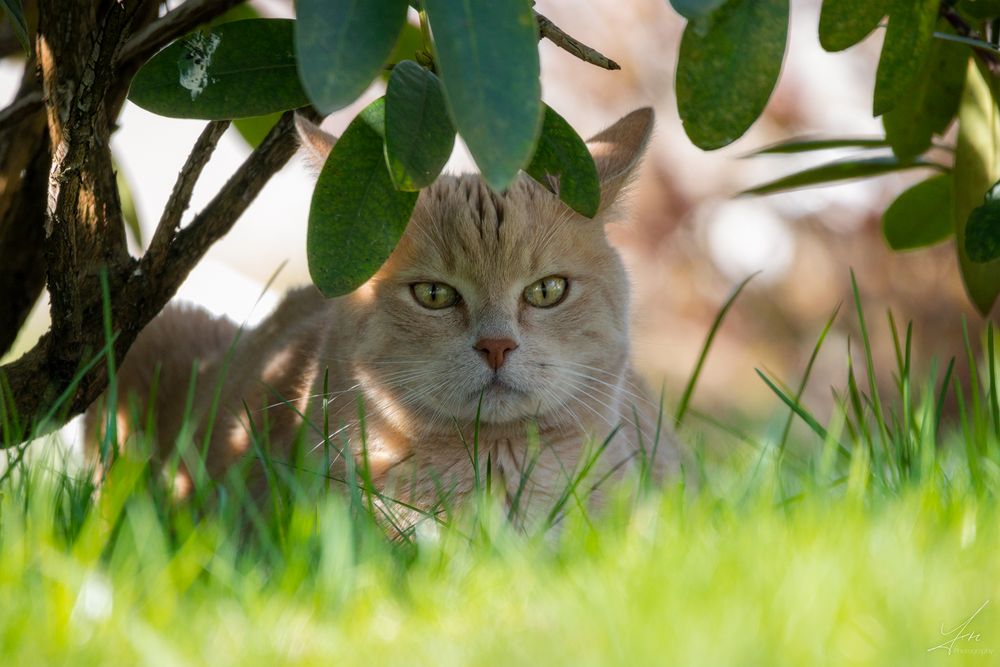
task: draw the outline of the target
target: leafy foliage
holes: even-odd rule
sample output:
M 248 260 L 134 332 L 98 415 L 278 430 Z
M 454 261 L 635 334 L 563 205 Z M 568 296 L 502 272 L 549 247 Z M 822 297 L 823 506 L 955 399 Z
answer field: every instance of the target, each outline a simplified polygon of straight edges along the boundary
M 435 75 L 411 60 L 404 60 L 395 66 L 390 77 L 386 94 L 386 157 L 393 182 L 399 190 L 416 191 L 431 184 L 437 178 L 452 152 L 455 139 L 455 130 L 448 115 L 441 83 Z
M 252 19 L 214 24 L 177 41 L 144 64 L 136 76 L 129 96 L 137 104 L 164 116 L 235 120 L 234 125 L 252 147 L 257 145 L 277 119 L 276 113 L 310 104 L 325 113 L 354 101 L 378 74 L 390 69 L 386 97 L 360 114 L 334 149 L 316 184 L 311 208 L 307 249 L 313 281 L 328 295 L 341 294 L 362 284 L 388 256 L 405 226 L 419 190 L 434 183 L 452 152 L 457 128 L 490 187 L 504 190 L 522 169 L 558 194 L 568 206 L 589 217 L 596 214 L 601 200 L 594 162 L 583 141 L 559 115 L 541 104 L 537 39 L 540 31 L 529 0 L 498 3 L 450 3 L 428 0 L 420 13 L 420 30 L 406 21 L 406 1 L 301 0 L 295 21 Z M 254 15 L 228 13 L 227 18 Z
M 986 313 L 991 309 L 1000 291 L 1000 262 L 981 264 L 971 260 L 967 249 L 966 229 L 974 210 L 983 204 L 985 194 L 1000 178 L 1000 122 L 989 86 L 977 67 L 970 63 L 959 113 L 959 128 L 955 151 L 953 203 L 956 239 L 960 268 L 970 298 L 980 311 Z
M 537 27 L 529 0 L 508 0 L 504 2 L 455 3 L 446 0 L 426 0 L 425 6 L 435 38 L 435 56 L 451 116 L 488 184 L 498 190 L 506 188 L 532 155 L 542 119 L 540 72 L 537 42 Z
M 682 38 L 676 78 L 676 89 L 678 108 L 685 130 L 692 142 L 701 148 L 709 150 L 726 146 L 742 136 L 762 112 L 777 81 L 784 53 L 788 26 L 789 0 L 730 0 L 713 15 L 707 31 L 698 23 L 689 23 Z
M 889 22 L 876 75 L 874 94 L 874 115 L 879 116 L 893 109 L 914 83 L 929 56 L 939 7 L 939 0 L 890 0 Z
M 448 158 L 458 131 L 491 188 L 506 189 L 521 169 L 559 195 L 566 204 L 585 217 L 595 215 L 600 205 L 593 161 L 576 132 L 541 101 L 537 40 L 540 31 L 529 0 L 494 3 L 457 3 L 429 0 L 417 4 L 420 29 L 406 21 L 409 4 L 403 0 L 301 0 L 296 21 L 253 19 L 213 26 L 182 39 L 155 56 L 137 75 L 130 94 L 134 101 L 161 114 L 181 117 L 238 119 L 237 128 L 253 146 L 273 122 L 273 113 L 310 103 L 323 113 L 350 104 L 381 73 L 388 83 L 383 123 L 361 143 L 355 138 L 335 153 L 341 170 L 363 165 L 362 172 L 377 177 L 375 190 L 366 179 L 354 179 L 350 187 L 323 186 L 313 198 L 308 255 L 324 266 L 311 266 L 326 293 L 342 293 L 372 273 L 398 236 L 409 195 L 434 183 Z M 885 239 L 894 250 L 915 249 L 949 238 L 952 225 L 962 276 L 974 304 L 985 314 L 1000 292 L 1000 262 L 994 258 L 992 204 L 984 204 L 986 193 L 1000 177 L 1000 134 L 995 50 L 1000 42 L 1000 4 L 995 0 L 823 0 L 818 32 L 821 45 L 832 52 L 849 48 L 880 27 L 886 28 L 873 89 L 873 114 L 882 117 L 885 138 L 799 138 L 755 151 L 755 155 L 811 152 L 854 147 L 866 153 L 809 168 L 748 189 L 745 194 L 763 194 L 924 167 L 943 172 L 908 189 L 883 215 Z M 675 84 L 679 113 L 687 134 L 701 149 L 717 149 L 740 138 L 762 113 L 777 82 L 789 35 L 789 0 L 669 0 L 674 9 L 689 21 L 681 41 Z M 341 258 L 327 245 L 347 233 L 382 239 L 370 255 L 348 253 Z M 939 140 L 959 120 L 952 160 Z M 382 149 L 385 169 L 376 169 L 375 148 Z M 323 216 L 338 210 L 336 222 Z M 378 211 L 374 224 L 364 215 Z
M 371 104 L 355 118 L 334 147 L 318 178 L 310 210 L 307 245 L 309 267 L 314 283 L 326 296 L 335 296 L 352 291 L 373 275 L 392 251 L 405 228 L 417 198 L 417 193 L 397 190 L 394 186 L 384 157 L 385 117 L 385 100 L 381 98 Z
M 943 241 L 954 233 L 954 226 L 952 218 L 952 176 L 948 174 L 940 174 L 923 181 L 905 191 L 890 205 L 883 215 L 883 232 L 889 246 L 895 250 L 905 250 L 921 248 Z
M 405 22 L 408 5 L 406 0 L 299 0 L 296 4 L 295 45 L 300 77 L 314 107 L 324 114 L 346 106 L 359 96 L 379 72 L 395 45 Z
M 931 167 L 947 173 L 929 179 L 903 192 L 883 215 L 885 239 L 894 250 L 910 250 L 934 244 L 954 234 L 960 271 L 971 300 L 983 315 L 992 308 L 1000 289 L 1000 219 L 987 195 L 1000 176 L 1000 58 L 1000 3 L 995 0 L 823 0 L 818 32 L 821 45 L 829 51 L 840 51 L 860 42 L 889 16 L 874 84 L 874 115 L 882 117 L 885 139 L 824 138 L 796 139 L 755 151 L 752 155 L 803 153 L 838 148 L 878 149 L 891 147 L 893 155 L 859 156 L 817 166 L 748 189 L 745 194 L 768 194 L 789 189 L 873 176 L 916 167 Z M 676 84 L 679 110 L 689 137 L 702 148 L 715 149 L 739 137 L 762 112 L 775 79 L 782 55 L 774 43 L 784 43 L 788 8 L 775 1 L 754 3 L 752 8 L 739 0 L 730 0 L 723 4 L 677 2 L 677 10 L 690 19 L 681 47 Z M 953 147 L 934 143 L 934 137 L 944 137 L 957 119 L 958 130 L 950 165 L 947 153 Z M 781 38 L 765 42 L 757 33 L 768 29 Z M 751 53 L 741 47 L 748 43 L 763 45 Z
M 546 105 L 541 136 L 531 161 L 525 170 L 531 177 L 557 194 L 568 205 L 582 215 L 591 218 L 597 214 L 600 203 L 600 184 L 593 160 L 584 142 L 566 121 Z
M 295 74 L 296 66 L 293 38 L 294 21 L 278 19 L 247 19 L 205 28 L 173 43 L 148 61 L 136 75 L 129 92 L 129 99 L 145 109 L 164 116 L 216 120 L 258 116 L 300 107 L 309 103 Z
M 819 37 L 821 45 L 828 51 L 840 51 L 848 48 L 861 41 L 876 28 L 887 12 L 889 0 L 825 0 L 822 4 L 819 27 Z

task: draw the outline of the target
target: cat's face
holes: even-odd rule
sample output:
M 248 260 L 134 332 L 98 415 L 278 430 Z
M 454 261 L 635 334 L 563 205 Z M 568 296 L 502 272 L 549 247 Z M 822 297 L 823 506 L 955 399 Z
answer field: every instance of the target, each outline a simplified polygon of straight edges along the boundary
M 555 197 L 524 176 L 503 195 L 491 193 L 478 176 L 444 177 L 425 193 L 401 243 L 367 290 L 365 335 L 356 353 L 357 364 L 394 398 L 392 402 L 465 422 L 475 418 L 482 397 L 481 420 L 490 424 L 583 409 L 576 399 L 582 375 L 594 375 L 607 381 L 627 362 L 627 280 L 617 255 L 606 242 L 602 223 L 571 214 Z
M 638 111 L 595 139 L 594 150 L 604 190 L 601 215 L 591 221 L 574 213 L 548 191 L 524 175 L 503 194 L 492 193 L 478 176 L 443 177 L 421 193 L 414 215 L 395 252 L 371 281 L 346 299 L 357 326 L 356 345 L 351 356 L 354 371 L 369 398 L 380 403 L 378 411 L 447 428 L 479 418 L 486 424 L 518 422 L 534 417 L 560 421 L 590 420 L 610 398 L 601 394 L 601 382 L 613 383 L 620 375 L 628 358 L 628 282 L 619 257 L 606 241 L 603 224 L 609 220 L 608 208 L 636 163 L 649 132 L 651 113 Z M 619 127 L 632 118 L 632 127 Z

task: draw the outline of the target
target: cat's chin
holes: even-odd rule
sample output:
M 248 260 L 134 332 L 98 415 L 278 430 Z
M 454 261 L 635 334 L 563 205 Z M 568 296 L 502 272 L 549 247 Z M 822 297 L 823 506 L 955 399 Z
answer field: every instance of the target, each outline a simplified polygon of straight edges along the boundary
M 482 422 L 489 423 L 502 423 L 523 420 L 536 411 L 535 405 L 538 401 L 533 401 L 529 393 L 499 378 L 494 378 L 479 391 L 475 392 L 471 398 Z

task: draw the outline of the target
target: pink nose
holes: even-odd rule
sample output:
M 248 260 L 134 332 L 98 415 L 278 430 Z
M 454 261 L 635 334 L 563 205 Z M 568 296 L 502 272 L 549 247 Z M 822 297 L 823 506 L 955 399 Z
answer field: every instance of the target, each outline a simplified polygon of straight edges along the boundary
M 508 338 L 498 339 L 487 339 L 483 338 L 475 343 L 475 349 L 483 355 L 484 359 L 492 369 L 497 370 L 503 365 L 507 355 L 518 347 L 517 343 L 513 340 Z

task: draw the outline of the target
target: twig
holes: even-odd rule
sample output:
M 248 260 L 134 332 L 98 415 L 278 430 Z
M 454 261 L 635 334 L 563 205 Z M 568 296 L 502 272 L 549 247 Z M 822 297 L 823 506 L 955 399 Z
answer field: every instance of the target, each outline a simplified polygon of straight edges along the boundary
M 184 211 L 188 208 L 193 191 L 203 169 L 212 155 L 219 140 L 230 124 L 229 120 L 209 122 L 205 127 L 187 158 L 178 176 L 169 199 L 163 210 L 149 247 L 149 252 L 156 256 L 161 256 L 173 239 L 180 224 Z
M 952 26 L 962 36 L 977 39 L 982 39 L 982 36 L 967 23 L 958 13 L 954 7 L 942 2 L 940 13 Z M 975 54 L 980 61 L 989 71 L 992 76 L 1000 78 L 1000 60 L 995 52 L 982 48 L 973 47 Z
M 259 145 L 201 212 L 185 227 L 176 233 L 168 244 L 153 243 L 140 262 L 139 273 L 140 284 L 132 287 L 138 290 L 136 296 L 163 305 L 208 248 L 217 240 L 226 234 L 268 181 L 291 157 L 299 146 L 294 127 L 294 112 L 290 111 L 285 113 Z M 318 115 L 312 109 L 298 110 L 312 119 L 319 120 Z M 158 228 L 157 235 L 167 234 Z
M 540 38 L 547 38 L 556 45 L 576 57 L 586 62 L 608 70 L 617 70 L 621 69 L 619 64 L 592 48 L 567 34 L 546 17 L 539 13 L 535 12 L 536 19 L 539 27 Z
M 146 26 L 132 35 L 123 48 L 119 60 L 123 65 L 136 67 L 153 55 L 169 42 L 189 32 L 196 27 L 220 15 L 244 0 L 188 0 L 181 5 Z
M 0 127 L 16 124 L 21 120 L 31 114 L 41 109 L 44 103 L 44 99 L 41 91 L 34 91 L 18 98 L 4 109 L 0 110 Z

